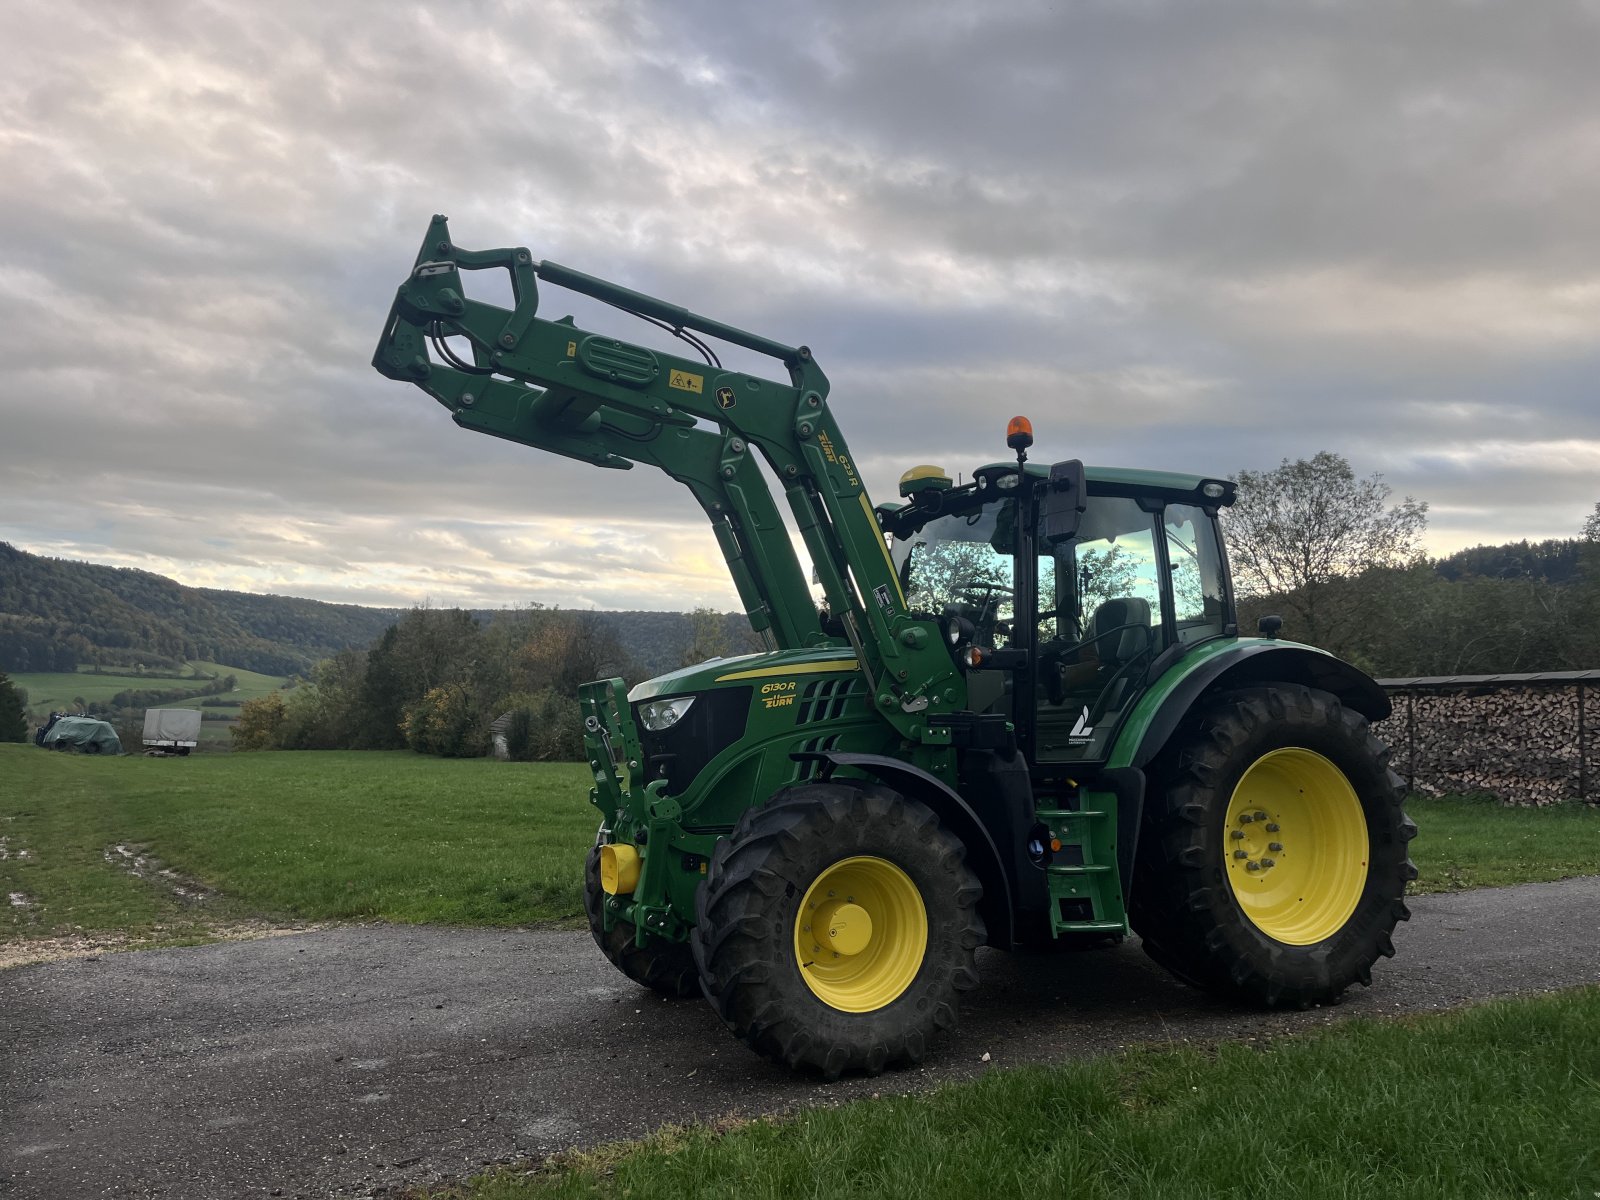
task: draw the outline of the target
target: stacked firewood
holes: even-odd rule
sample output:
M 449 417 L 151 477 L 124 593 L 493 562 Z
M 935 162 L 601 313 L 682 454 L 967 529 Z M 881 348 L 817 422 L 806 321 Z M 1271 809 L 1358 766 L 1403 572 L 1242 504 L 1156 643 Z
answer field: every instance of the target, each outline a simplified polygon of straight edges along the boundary
M 1537 806 L 1573 801 L 1600 802 L 1600 690 L 1590 688 L 1582 704 L 1585 729 L 1579 734 L 1580 705 L 1578 687 L 1545 685 L 1416 690 L 1390 689 L 1393 716 L 1374 725 L 1374 733 L 1392 747 L 1392 765 L 1416 792 L 1428 795 L 1490 793 L 1510 805 Z

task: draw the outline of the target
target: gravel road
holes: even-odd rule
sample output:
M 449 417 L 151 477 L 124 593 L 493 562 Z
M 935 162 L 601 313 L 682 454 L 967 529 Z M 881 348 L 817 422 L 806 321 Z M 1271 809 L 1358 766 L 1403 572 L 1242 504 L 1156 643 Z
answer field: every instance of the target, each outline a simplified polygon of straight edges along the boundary
M 0 970 L 0 1197 L 128 1197 L 365 1196 L 473 1172 L 484 1164 L 643 1134 L 666 1122 L 773 1111 L 915 1089 L 1017 1064 L 1101 1054 L 1135 1042 L 1202 1040 L 1308 1028 L 1340 1018 L 1442 1009 L 1472 1000 L 1600 982 L 1600 877 L 1416 899 L 1393 961 L 1379 963 L 1371 989 L 1356 989 L 1336 1008 L 1273 1015 L 1218 1002 L 1172 981 L 1132 946 L 1073 955 L 982 954 L 983 985 L 965 1006 L 963 1024 L 921 1068 L 831 1084 L 792 1077 L 734 1043 L 702 1001 L 668 1002 L 628 983 L 603 960 L 585 933 L 403 927 L 343 927 L 266 940 L 111 955 Z

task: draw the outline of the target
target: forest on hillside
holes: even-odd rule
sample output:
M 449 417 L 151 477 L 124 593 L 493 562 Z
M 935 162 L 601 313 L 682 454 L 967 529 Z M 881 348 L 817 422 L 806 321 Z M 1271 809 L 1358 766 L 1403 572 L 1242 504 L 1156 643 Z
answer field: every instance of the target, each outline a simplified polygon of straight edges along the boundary
M 187 586 L 155 573 L 30 554 L 0 541 L 0 671 L 70 671 L 89 666 L 177 670 L 187 661 L 204 660 L 275 676 L 309 671 L 320 659 L 348 647 L 369 645 L 398 615 L 398 611 Z

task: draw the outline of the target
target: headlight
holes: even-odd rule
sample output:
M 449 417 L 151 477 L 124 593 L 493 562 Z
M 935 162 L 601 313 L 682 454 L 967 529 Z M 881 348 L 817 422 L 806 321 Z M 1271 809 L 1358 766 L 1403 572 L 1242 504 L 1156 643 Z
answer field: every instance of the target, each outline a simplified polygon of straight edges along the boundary
M 641 705 L 639 711 L 641 721 L 647 730 L 658 732 L 670 728 L 683 718 L 695 701 L 694 695 L 676 698 L 651 701 Z

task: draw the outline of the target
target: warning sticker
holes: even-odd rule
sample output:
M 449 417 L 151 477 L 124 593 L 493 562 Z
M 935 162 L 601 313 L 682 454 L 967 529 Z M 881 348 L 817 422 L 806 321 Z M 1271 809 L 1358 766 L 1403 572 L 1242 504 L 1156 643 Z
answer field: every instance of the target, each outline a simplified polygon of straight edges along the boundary
M 874 596 L 881 609 L 888 613 L 893 613 L 893 604 L 889 590 L 887 586 L 881 584 L 874 587 Z
M 700 375 L 676 369 L 669 371 L 669 386 L 676 389 L 702 395 L 704 378 Z

